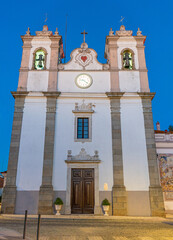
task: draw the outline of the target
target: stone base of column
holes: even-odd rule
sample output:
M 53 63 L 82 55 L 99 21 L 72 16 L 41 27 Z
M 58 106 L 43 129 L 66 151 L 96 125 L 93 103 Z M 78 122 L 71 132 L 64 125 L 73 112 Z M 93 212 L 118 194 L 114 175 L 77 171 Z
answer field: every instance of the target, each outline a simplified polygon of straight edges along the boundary
M 70 213 L 71 215 L 71 206 L 70 205 L 66 205 L 65 208 L 65 214 L 69 215 Z
M 16 197 L 16 186 L 8 186 L 6 185 L 3 190 L 2 198 L 2 202 L 1 213 L 6 214 L 13 214 L 15 213 Z
M 101 213 L 101 207 L 99 206 L 95 206 L 94 209 L 94 215 L 101 215 L 102 211 Z
M 112 190 L 113 200 L 113 215 L 120 216 L 126 216 L 127 214 L 127 195 L 125 186 L 113 186 Z
M 49 215 L 53 214 L 53 186 L 45 186 L 43 185 L 40 187 L 39 196 L 38 213 L 41 214 L 45 215 Z
M 165 212 L 163 196 L 163 192 L 161 186 L 150 186 L 149 189 L 150 200 L 151 212 L 151 216 L 155 216 L 164 217 L 166 216 Z

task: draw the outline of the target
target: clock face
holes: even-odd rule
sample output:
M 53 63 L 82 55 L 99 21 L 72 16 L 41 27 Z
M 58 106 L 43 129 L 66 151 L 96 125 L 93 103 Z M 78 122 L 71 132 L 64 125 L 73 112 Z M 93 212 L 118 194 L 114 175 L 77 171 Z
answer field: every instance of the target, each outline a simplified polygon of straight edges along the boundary
M 85 74 L 81 74 L 77 76 L 75 80 L 76 85 L 81 88 L 89 88 L 91 85 L 93 81 L 90 75 Z

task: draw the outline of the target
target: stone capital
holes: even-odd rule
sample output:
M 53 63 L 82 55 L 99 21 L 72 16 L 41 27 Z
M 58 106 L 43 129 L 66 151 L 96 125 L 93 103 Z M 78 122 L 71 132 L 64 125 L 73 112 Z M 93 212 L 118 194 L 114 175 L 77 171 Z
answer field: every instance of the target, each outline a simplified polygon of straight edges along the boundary
M 61 93 L 62 92 L 54 91 L 50 91 L 46 92 L 43 92 L 44 96 L 48 98 L 58 98 Z
M 111 99 L 120 99 L 124 94 L 124 92 L 106 92 L 107 97 Z
M 154 97 L 156 93 L 154 92 L 138 92 L 138 95 L 143 99 L 148 99 L 152 100 Z

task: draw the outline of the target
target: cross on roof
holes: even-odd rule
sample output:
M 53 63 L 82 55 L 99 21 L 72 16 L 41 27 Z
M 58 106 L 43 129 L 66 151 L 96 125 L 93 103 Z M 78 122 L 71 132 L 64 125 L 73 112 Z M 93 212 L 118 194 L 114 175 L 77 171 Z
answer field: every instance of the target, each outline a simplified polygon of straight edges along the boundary
M 83 34 L 83 41 L 85 44 L 85 34 L 89 34 L 87 32 L 86 33 L 84 29 L 84 32 L 80 33 Z

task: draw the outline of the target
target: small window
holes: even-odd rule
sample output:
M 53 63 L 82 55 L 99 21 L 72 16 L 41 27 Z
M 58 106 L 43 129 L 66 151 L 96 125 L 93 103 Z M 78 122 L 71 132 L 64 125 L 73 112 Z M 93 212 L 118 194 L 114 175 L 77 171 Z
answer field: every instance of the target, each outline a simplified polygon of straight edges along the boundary
M 134 55 L 133 51 L 132 51 L 128 49 L 124 50 L 123 50 L 122 54 L 121 52 L 122 58 L 122 69 L 127 70 L 133 70 L 134 68 Z
M 36 51 L 35 55 L 34 64 L 34 68 L 38 70 L 42 70 L 45 69 L 45 52 L 41 49 L 37 51 Z
M 80 139 L 88 139 L 89 137 L 89 118 L 78 118 L 77 121 L 77 138 Z

